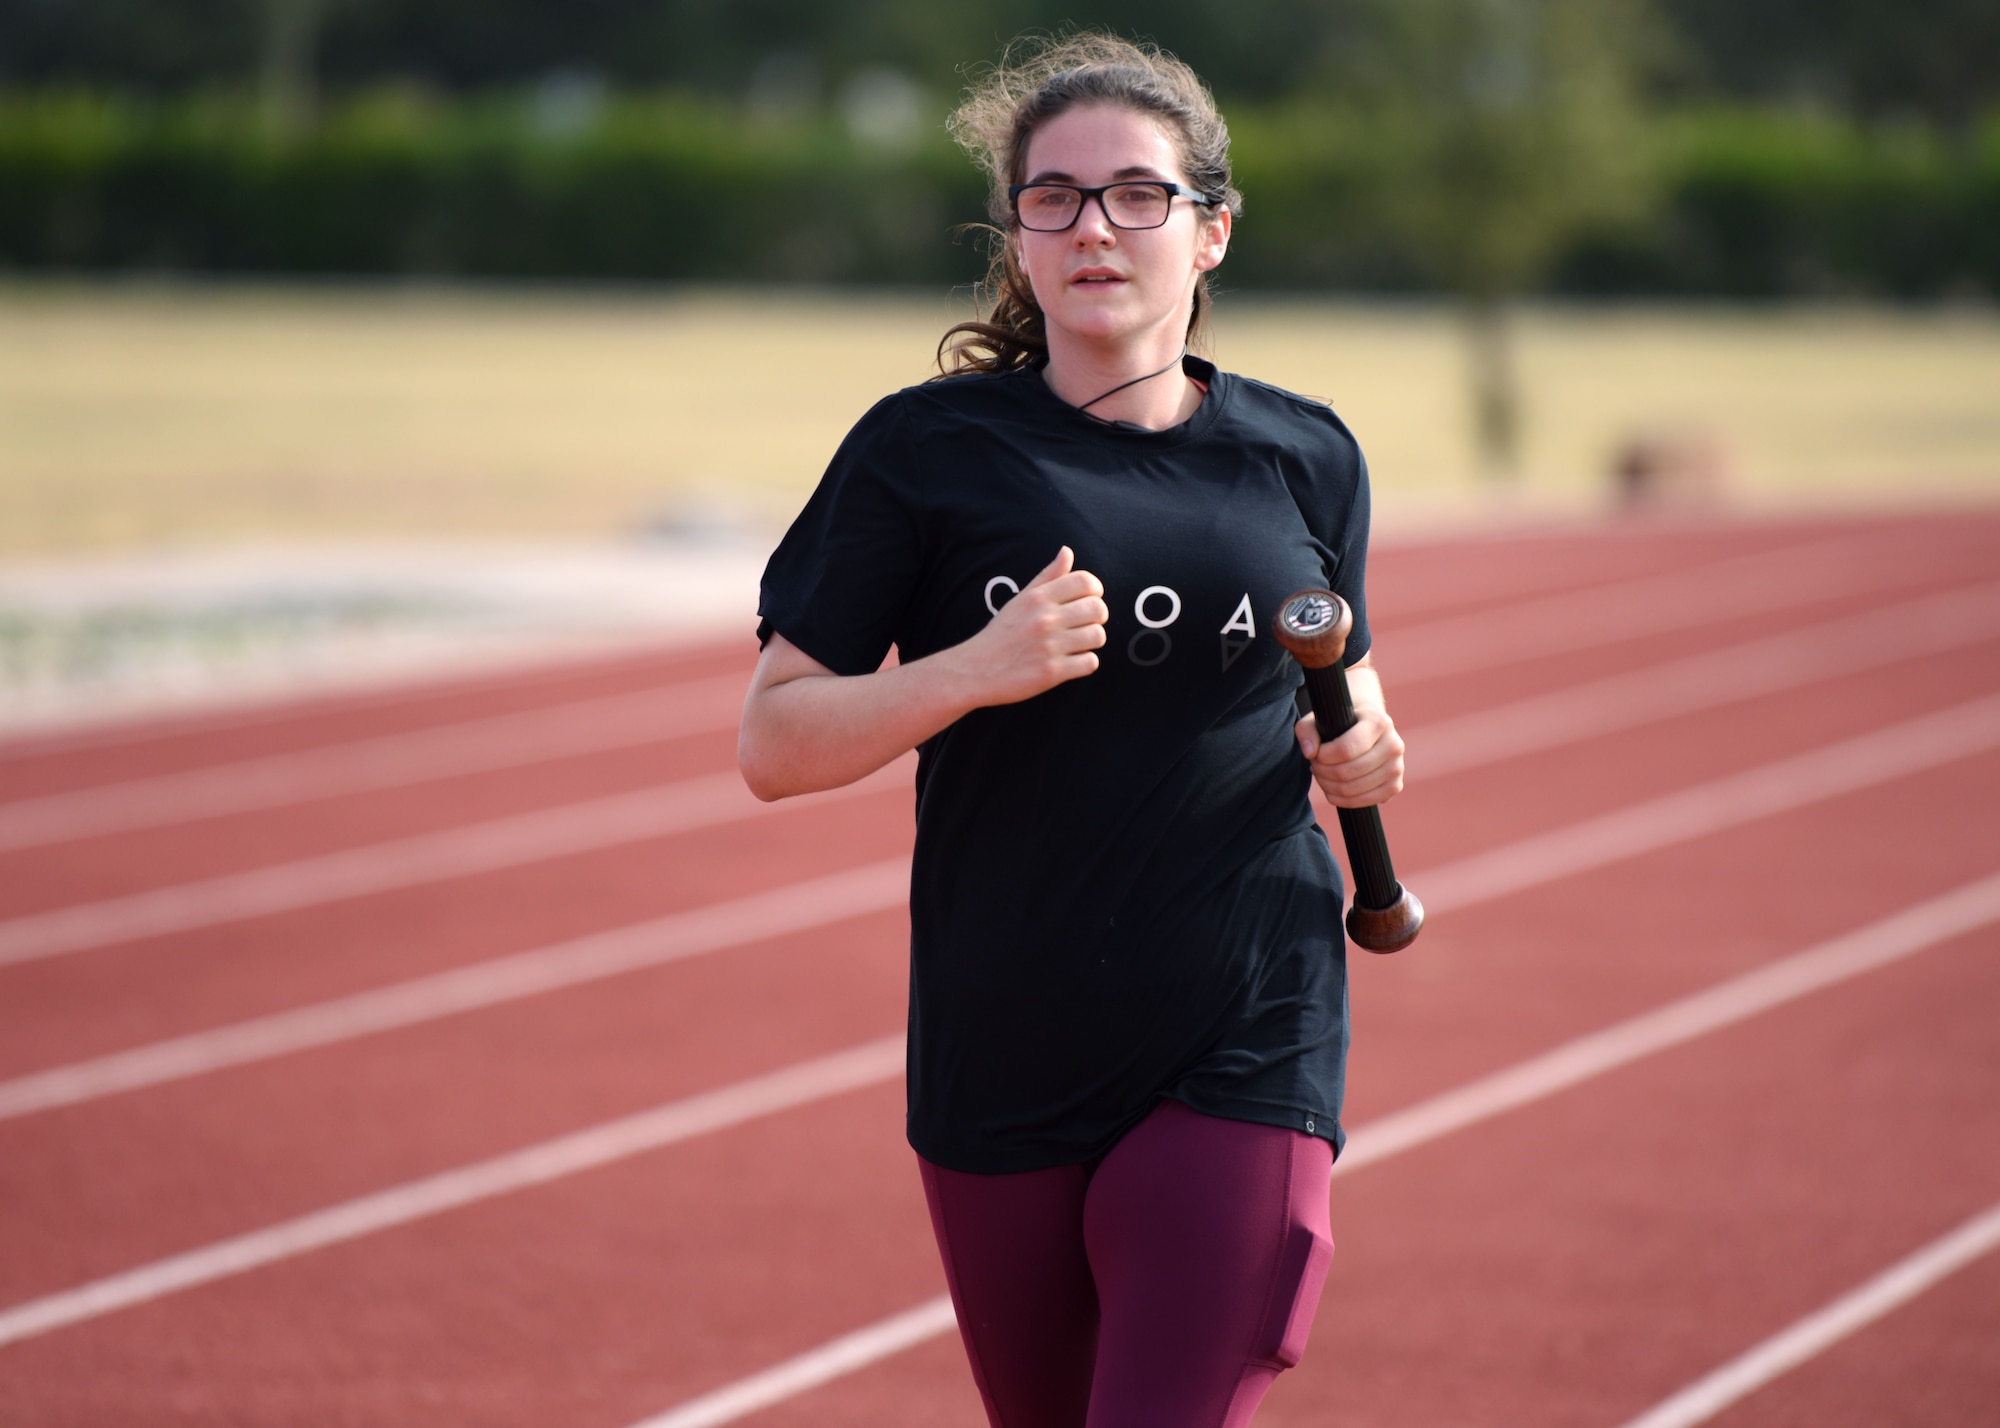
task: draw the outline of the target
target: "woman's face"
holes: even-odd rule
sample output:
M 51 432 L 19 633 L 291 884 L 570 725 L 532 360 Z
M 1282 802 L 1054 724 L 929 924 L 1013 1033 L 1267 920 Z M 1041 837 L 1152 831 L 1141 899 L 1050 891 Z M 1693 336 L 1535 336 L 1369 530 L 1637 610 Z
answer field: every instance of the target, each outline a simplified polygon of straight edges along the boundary
M 1073 227 L 1061 232 L 1015 231 L 1020 261 L 1054 337 L 1061 334 L 1098 346 L 1179 345 L 1185 333 L 1198 276 L 1221 262 L 1229 235 L 1229 215 L 1224 209 L 1204 210 L 1186 198 L 1175 198 L 1166 225 L 1152 229 L 1121 229 L 1110 224 L 1099 201 L 1086 201 Z M 1101 104 L 1071 109 L 1043 124 L 1029 140 L 1023 181 L 1098 186 L 1137 178 L 1187 183 L 1173 138 L 1159 120 L 1123 107 Z M 1171 344 L 1146 342 L 1170 332 Z

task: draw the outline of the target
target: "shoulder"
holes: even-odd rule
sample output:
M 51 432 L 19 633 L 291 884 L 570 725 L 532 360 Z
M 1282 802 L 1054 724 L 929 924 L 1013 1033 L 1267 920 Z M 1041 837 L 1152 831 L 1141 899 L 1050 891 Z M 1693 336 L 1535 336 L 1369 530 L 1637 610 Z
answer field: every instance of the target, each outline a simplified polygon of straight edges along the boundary
M 1356 436 L 1328 402 L 1254 379 L 1229 374 L 1228 439 L 1247 453 L 1266 460 L 1282 473 L 1302 506 L 1348 508 L 1362 498 L 1368 483 L 1367 466 Z
M 896 441 L 907 431 L 908 416 L 904 392 L 894 392 L 877 400 L 850 428 L 842 444 L 844 449 L 877 446 Z
M 1352 432 L 1328 401 L 1294 392 L 1254 378 L 1232 373 L 1226 375 L 1231 387 L 1231 416 L 1253 436 L 1299 448 L 1319 459 L 1335 456 L 1359 460 L 1359 445 Z
M 1024 395 L 1019 373 L 986 374 L 954 374 L 906 387 L 879 399 L 850 429 L 843 446 L 851 450 L 881 449 L 919 444 L 960 431 L 980 429 L 1022 413 Z
M 986 444 L 995 430 L 1020 419 L 1023 406 L 1021 385 L 1011 373 L 956 375 L 906 387 L 880 398 L 848 430 L 822 479 L 821 490 L 849 501 L 867 498 L 889 500 L 912 517 L 937 502 L 941 489 L 936 473 L 959 468 Z
M 1030 369 L 1023 368 L 1001 373 L 968 372 L 945 375 L 902 389 L 890 399 L 898 402 L 912 423 L 920 429 L 964 421 L 983 421 L 1021 412 L 1031 394 L 1028 384 L 1038 380 Z

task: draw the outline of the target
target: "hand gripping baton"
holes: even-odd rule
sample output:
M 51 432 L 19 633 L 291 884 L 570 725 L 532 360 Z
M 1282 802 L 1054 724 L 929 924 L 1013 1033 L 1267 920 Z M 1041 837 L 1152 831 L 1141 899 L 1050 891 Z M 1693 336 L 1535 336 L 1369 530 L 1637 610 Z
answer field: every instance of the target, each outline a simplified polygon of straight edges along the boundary
M 1341 658 L 1353 623 L 1352 612 L 1338 595 L 1323 589 L 1307 589 L 1287 597 L 1273 620 L 1273 636 L 1301 664 L 1321 741 L 1332 742 L 1357 722 Z M 1372 952 L 1391 953 L 1411 944 L 1421 930 L 1425 913 L 1419 901 L 1396 881 L 1378 807 L 1336 809 L 1355 884 L 1355 897 L 1345 920 L 1348 934 L 1356 944 Z

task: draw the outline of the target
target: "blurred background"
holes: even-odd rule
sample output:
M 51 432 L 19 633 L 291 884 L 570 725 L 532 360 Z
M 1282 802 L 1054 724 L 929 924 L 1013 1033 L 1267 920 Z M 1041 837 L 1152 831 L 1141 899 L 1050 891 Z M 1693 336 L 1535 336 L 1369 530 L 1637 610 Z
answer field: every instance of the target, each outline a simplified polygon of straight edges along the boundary
M 14 724 L 505 648 L 744 622 L 762 557 L 852 420 L 884 391 L 920 379 L 984 267 L 982 182 L 943 130 L 964 78 L 1019 33 L 1088 24 L 1159 41 L 1211 81 L 1230 121 L 1246 213 L 1222 273 L 1213 354 L 1222 364 L 1332 401 L 1368 449 L 1386 534 L 1453 524 L 1847 503 L 1992 502 L 2000 481 L 2000 10 L 1984 0 L 1267 0 L 940 5 L 912 0 L 3 0 L 0 15 L 0 689 Z

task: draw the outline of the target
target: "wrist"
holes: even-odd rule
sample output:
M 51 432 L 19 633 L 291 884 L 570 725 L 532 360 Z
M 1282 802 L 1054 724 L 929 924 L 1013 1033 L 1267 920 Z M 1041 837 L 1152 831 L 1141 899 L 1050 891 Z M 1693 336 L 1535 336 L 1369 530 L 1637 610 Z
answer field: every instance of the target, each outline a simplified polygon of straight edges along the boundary
M 982 663 L 975 648 L 978 636 L 959 644 L 943 649 L 903 667 L 923 682 L 925 695 L 940 729 L 989 701 L 983 695 Z

